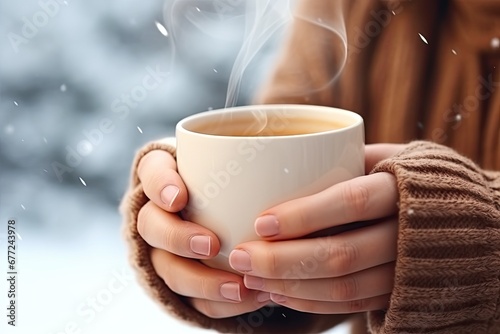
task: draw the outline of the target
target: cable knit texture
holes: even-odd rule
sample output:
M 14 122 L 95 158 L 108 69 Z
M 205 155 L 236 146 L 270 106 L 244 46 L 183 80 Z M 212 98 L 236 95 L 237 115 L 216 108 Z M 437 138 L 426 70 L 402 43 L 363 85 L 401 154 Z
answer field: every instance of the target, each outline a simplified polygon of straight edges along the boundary
M 373 172 L 390 172 L 396 176 L 400 195 L 398 250 L 395 283 L 389 310 L 385 312 L 372 312 L 369 317 L 372 333 L 499 333 L 500 266 L 500 173 L 495 174 L 482 171 L 472 162 L 446 147 L 425 142 L 415 142 L 401 154 L 378 164 Z

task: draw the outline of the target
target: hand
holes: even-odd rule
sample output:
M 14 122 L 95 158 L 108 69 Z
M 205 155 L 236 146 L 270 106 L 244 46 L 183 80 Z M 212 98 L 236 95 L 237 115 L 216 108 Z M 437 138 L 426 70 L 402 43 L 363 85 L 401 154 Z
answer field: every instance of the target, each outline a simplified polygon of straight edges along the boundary
M 394 175 L 387 173 L 376 173 L 350 180 L 333 186 L 319 193 L 287 202 L 266 210 L 256 221 L 255 230 L 264 240 L 244 243 L 236 247 L 229 256 L 231 266 L 245 275 L 244 282 L 247 288 L 271 293 L 271 300 L 278 304 L 301 311 L 315 313 L 353 313 L 387 308 L 392 290 L 396 255 L 398 226 L 397 213 L 398 192 Z M 366 146 L 366 170 L 370 171 L 376 163 L 395 154 L 403 149 L 405 145 L 379 144 Z M 335 227 L 348 226 L 353 222 L 368 222 L 362 227 L 329 236 L 309 237 L 312 233 Z
M 165 282 L 170 289 L 178 294 L 188 297 L 190 304 L 198 311 L 212 318 L 221 318 L 233 316 L 253 311 L 260 308 L 269 302 L 270 294 L 257 291 L 251 291 L 245 287 L 241 276 L 236 274 L 211 268 L 201 263 L 198 259 L 208 259 L 218 254 L 220 247 L 220 243 L 216 235 L 200 225 L 187 221 L 182 220 L 178 214 L 185 206 L 188 198 L 186 188 L 176 170 L 176 163 L 171 155 L 163 151 L 156 150 L 149 153 L 142 158 L 138 167 L 138 175 L 141 181 L 145 193 L 150 200 L 147 204 L 142 207 L 138 215 L 138 232 L 145 241 L 153 247 L 151 254 L 151 260 L 156 272 Z

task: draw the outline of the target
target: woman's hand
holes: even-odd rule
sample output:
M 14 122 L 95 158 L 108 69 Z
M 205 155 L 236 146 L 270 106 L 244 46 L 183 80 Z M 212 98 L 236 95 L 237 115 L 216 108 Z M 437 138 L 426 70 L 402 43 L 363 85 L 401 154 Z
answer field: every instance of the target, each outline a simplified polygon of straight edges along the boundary
M 185 206 L 188 199 L 187 190 L 176 170 L 176 162 L 171 155 L 163 151 L 156 150 L 149 153 L 142 158 L 138 168 L 138 175 L 142 183 L 144 192 L 150 200 L 140 211 L 138 217 L 138 230 L 143 239 L 152 246 L 151 259 L 156 272 L 165 282 L 168 287 L 176 293 L 187 297 L 192 306 L 200 312 L 212 318 L 221 318 L 233 316 L 253 311 L 260 308 L 269 302 L 269 293 L 246 289 L 242 277 L 236 274 L 211 268 L 198 261 L 200 259 L 208 259 L 218 254 L 220 247 L 220 243 L 216 235 L 200 225 L 187 221 L 182 220 L 178 214 Z
M 394 176 L 387 173 L 378 173 L 356 178 L 333 186 L 319 193 L 287 202 L 267 210 L 256 220 L 255 230 L 264 240 L 243 243 L 230 253 L 230 264 L 234 269 L 243 273 L 245 286 L 250 289 L 271 293 L 271 298 L 275 303 L 304 312 L 321 313 L 350 313 L 387 308 L 392 289 L 397 246 L 398 223 L 397 212 L 398 193 Z M 405 145 L 380 144 L 366 146 L 366 170 L 370 171 L 376 163 L 395 154 L 403 149 Z M 362 227 L 329 236 L 301 238 L 316 232 L 335 227 L 345 227 L 354 222 L 369 222 Z

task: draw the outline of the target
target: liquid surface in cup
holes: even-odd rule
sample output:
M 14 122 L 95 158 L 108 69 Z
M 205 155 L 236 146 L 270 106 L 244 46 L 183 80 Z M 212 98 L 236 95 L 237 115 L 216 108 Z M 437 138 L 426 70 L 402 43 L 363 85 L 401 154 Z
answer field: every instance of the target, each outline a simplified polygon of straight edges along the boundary
M 285 115 L 281 114 L 257 115 L 248 114 L 232 116 L 229 114 L 216 120 L 211 119 L 191 125 L 188 130 L 195 132 L 212 135 L 229 136 L 285 136 L 307 134 L 324 132 L 343 128 L 350 125 L 348 122 L 324 117 L 307 117 L 303 115 Z

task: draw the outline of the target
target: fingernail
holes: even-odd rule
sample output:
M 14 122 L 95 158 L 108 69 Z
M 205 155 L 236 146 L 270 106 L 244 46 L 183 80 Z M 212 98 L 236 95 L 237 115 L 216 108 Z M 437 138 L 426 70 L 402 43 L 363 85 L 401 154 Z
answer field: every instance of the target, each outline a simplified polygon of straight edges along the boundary
M 238 283 L 234 282 L 229 282 L 221 285 L 220 290 L 221 295 L 225 298 L 234 301 L 241 301 L 240 286 Z
M 243 272 L 252 270 L 251 263 L 250 255 L 245 251 L 241 250 L 234 250 L 230 253 L 229 260 L 230 264 L 232 268 L 238 271 L 243 271 Z
M 261 237 L 271 237 L 277 235 L 279 232 L 279 223 L 275 216 L 270 215 L 266 215 L 261 217 L 257 218 L 254 225 L 256 233 Z
M 250 289 L 254 289 L 258 290 L 263 288 L 264 286 L 264 281 L 263 279 L 258 277 L 245 275 L 244 279 L 244 283 L 246 287 Z
M 259 293 L 258 293 L 256 298 L 259 303 L 261 303 L 266 302 L 271 300 L 270 293 L 266 292 L 261 292 Z
M 270 296 L 271 300 L 277 303 L 284 303 L 288 300 L 287 299 L 285 296 L 277 294 L 270 294 Z
M 175 200 L 179 194 L 180 190 L 177 186 L 173 185 L 167 185 L 161 192 L 161 198 L 162 202 L 166 204 L 170 207 L 174 204 Z
M 190 247 L 193 252 L 204 256 L 208 256 L 210 255 L 211 247 L 211 238 L 208 236 L 196 235 L 198 236 L 193 236 L 190 240 Z

